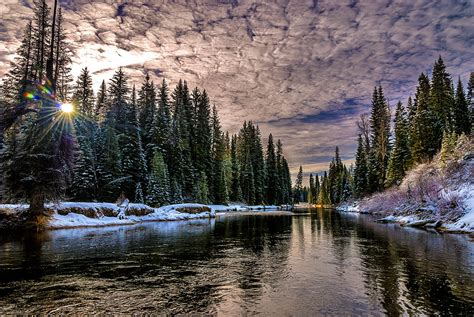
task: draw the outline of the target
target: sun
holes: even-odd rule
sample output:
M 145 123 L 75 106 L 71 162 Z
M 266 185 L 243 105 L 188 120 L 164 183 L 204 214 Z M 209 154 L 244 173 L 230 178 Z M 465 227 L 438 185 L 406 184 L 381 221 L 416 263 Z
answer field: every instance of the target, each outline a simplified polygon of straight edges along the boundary
M 65 103 L 60 105 L 60 110 L 65 113 L 72 113 L 74 110 L 74 106 L 72 104 L 68 103 Z

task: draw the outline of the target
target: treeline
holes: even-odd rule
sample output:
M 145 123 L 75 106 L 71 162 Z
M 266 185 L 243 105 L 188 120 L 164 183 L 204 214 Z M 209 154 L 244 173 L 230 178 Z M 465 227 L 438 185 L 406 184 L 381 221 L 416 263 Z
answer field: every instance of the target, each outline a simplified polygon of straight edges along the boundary
M 334 157 L 330 163 L 329 168 L 329 172 L 325 171 L 322 176 L 310 174 L 308 186 L 303 186 L 303 170 L 301 165 L 297 176 L 294 189 L 294 200 L 296 203 L 301 202 L 306 202 L 311 204 L 324 205 L 330 205 L 337 204 L 352 197 L 353 191 L 353 168 L 351 165 L 348 169 L 345 164 L 343 164 L 339 154 L 339 148 L 336 147 Z
M 470 134 L 472 129 L 473 115 L 472 111 L 474 78 L 474 73 L 471 73 L 466 92 L 460 78 L 456 81 L 456 88 L 441 57 L 434 64 L 431 79 L 423 73 L 419 77 L 414 98 L 409 97 L 406 106 L 399 101 L 396 106 L 393 130 L 390 126 L 390 111 L 381 86 L 374 89 L 370 119 L 363 115 L 358 124 L 360 131 L 354 171 L 354 196 L 359 198 L 395 185 L 399 185 L 409 169 L 418 164 L 432 159 L 441 149 L 443 140 L 464 134 Z
M 440 151 L 447 151 L 461 134 L 471 135 L 474 122 L 474 73 L 471 71 L 466 90 L 459 77 L 455 85 L 441 57 L 434 64 L 431 79 L 423 72 L 419 77 L 414 98 L 409 97 L 405 106 L 401 101 L 397 103 L 393 123 L 391 127 L 391 112 L 382 87 L 374 87 L 370 114 L 362 114 L 357 124 L 359 131 L 355 165 L 348 168 L 340 161 L 338 148 L 329 167 L 329 173 L 324 172 L 323 176 L 310 175 L 309 186 L 303 186 L 303 174 L 301 166 L 294 189 L 295 201 L 326 205 L 339 203 L 350 198 L 361 198 L 392 186 L 399 186 L 408 170 L 420 163 L 430 161 Z
M 245 122 L 236 136 L 223 132 L 216 107 L 212 107 L 207 91 L 196 88 L 190 91 L 186 82 L 180 80 L 171 92 L 164 78 L 159 88 L 146 76 L 138 89 L 131 85 L 123 69 L 118 69 L 110 80 L 102 83 L 97 94 L 93 91 L 91 74 L 86 67 L 74 83 L 70 74 L 71 59 L 62 27 L 62 17 L 59 9 L 56 19 L 57 31 L 52 32 L 50 10 L 44 1 L 34 1 L 34 20 L 27 25 L 17 56 L 8 74 L 2 80 L 0 106 L 3 114 L 13 113 L 18 109 L 26 109 L 2 134 L 0 141 L 3 196 L 1 200 L 32 200 L 39 195 L 42 200 L 63 197 L 78 201 L 114 201 L 120 196 L 155 206 L 186 201 L 222 204 L 231 201 L 252 204 L 278 204 L 291 203 L 292 195 L 290 173 L 280 140 L 274 141 L 270 133 L 264 152 L 259 127 L 251 122 Z M 54 70 L 51 77 L 45 80 L 48 61 L 44 59 L 53 50 Z M 73 103 L 75 111 L 70 114 L 58 110 L 58 103 Z

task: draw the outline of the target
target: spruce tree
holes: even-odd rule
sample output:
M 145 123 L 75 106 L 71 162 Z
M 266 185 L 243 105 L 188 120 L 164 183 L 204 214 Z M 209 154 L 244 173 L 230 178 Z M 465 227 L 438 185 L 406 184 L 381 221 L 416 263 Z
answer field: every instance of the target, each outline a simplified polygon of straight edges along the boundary
M 283 181 L 284 179 L 283 186 L 284 184 L 283 191 L 283 202 L 287 204 L 291 204 L 292 202 L 292 185 L 291 176 L 288 163 L 285 157 L 284 156 L 282 160 L 283 172 Z
M 390 122 L 390 112 L 388 104 L 384 96 L 382 86 L 374 89 L 372 104 L 371 117 L 371 150 L 369 158 L 369 167 L 368 188 L 370 192 L 378 191 L 383 189 L 386 177 L 386 172 L 388 164 L 389 154 Z
M 122 144 L 121 152 L 122 154 L 122 171 L 124 179 L 125 180 L 122 185 L 122 189 L 126 197 L 133 198 L 137 184 L 146 184 L 147 168 L 141 140 L 140 132 L 137 120 L 137 109 L 135 88 L 133 86 L 131 102 L 124 104 L 124 125 L 121 130 L 121 133 L 119 137 L 119 144 Z
M 265 177 L 266 175 L 266 196 L 265 200 L 267 204 L 272 205 L 276 204 L 278 199 L 277 195 L 279 191 L 279 185 L 280 183 L 277 166 L 275 150 L 272 133 L 268 138 L 268 144 L 266 154 L 266 162 L 265 166 L 266 170 Z
M 356 155 L 355 167 L 354 172 L 354 191 L 356 198 L 360 198 L 365 196 L 368 192 L 368 182 L 367 178 L 368 174 L 367 157 L 364 144 L 363 143 L 362 135 L 359 133 L 358 141 L 358 145 Z
M 320 204 L 324 206 L 326 205 L 330 205 L 331 203 L 330 195 L 329 190 L 329 182 L 327 172 L 325 171 L 323 176 L 321 184 L 321 188 L 318 199 Z
M 226 183 L 224 167 L 224 163 L 225 153 L 226 148 L 224 135 L 222 132 L 218 115 L 216 107 L 214 105 L 213 110 L 212 124 L 213 128 L 212 143 L 212 161 L 213 167 L 211 173 L 213 179 L 211 183 L 213 186 L 211 191 L 210 196 L 213 202 L 217 204 L 223 204 L 227 203 L 228 197 L 228 193 Z
M 94 94 L 92 86 L 92 79 L 88 70 L 86 67 L 81 70 L 81 72 L 76 82 L 74 90 L 73 99 L 73 103 L 78 112 L 81 114 L 80 120 L 92 120 L 94 117 L 94 105 L 95 101 Z
M 437 132 L 441 127 L 440 123 L 430 105 L 430 91 L 431 89 L 428 77 L 422 73 L 419 78 L 419 82 L 416 90 L 415 99 L 416 113 L 411 126 L 410 127 L 410 141 L 411 165 L 413 165 L 432 158 L 437 151 L 438 145 Z
M 243 198 L 242 195 L 242 191 L 240 183 L 240 166 L 237 155 L 237 137 L 232 135 L 231 144 L 231 153 L 232 173 L 232 177 L 230 191 L 230 201 L 235 202 L 241 202 Z
M 458 80 L 454 105 L 453 118 L 454 130 L 458 135 L 463 134 L 469 135 L 471 131 L 471 125 L 469 113 L 468 104 L 466 98 L 460 78 Z
M 303 192 L 303 170 L 301 165 L 299 168 L 299 170 L 296 180 L 294 190 L 294 203 L 297 204 L 304 201 Z
M 435 122 L 432 128 L 434 140 L 436 141 L 436 146 L 433 150 L 435 154 L 440 149 L 442 136 L 445 129 L 451 132 L 452 128 L 452 110 L 454 102 L 452 96 L 451 87 L 452 85 L 450 76 L 446 71 L 446 67 L 440 55 L 438 60 L 434 64 L 430 89 L 429 102 L 430 107 L 434 114 Z
M 395 140 L 389 162 L 387 179 L 386 182 L 387 187 L 400 184 L 408 168 L 410 160 L 410 156 L 408 136 L 408 125 L 405 110 L 401 102 L 398 102 L 394 121 L 395 127 Z
M 470 115 L 471 125 L 471 132 L 474 131 L 474 72 L 471 72 L 467 88 L 467 102 Z
M 154 139 L 156 119 L 156 93 L 154 85 L 148 74 L 147 74 L 138 94 L 138 99 L 137 103 L 139 115 L 139 121 L 140 133 L 146 158 L 147 166 L 150 166 L 153 155 L 158 146 L 155 144 Z
M 106 113 L 110 110 L 108 107 L 109 101 L 108 103 L 107 94 L 107 88 L 105 82 L 106 81 L 102 81 L 101 85 L 97 94 L 96 103 L 94 109 L 94 117 L 100 122 L 101 122 L 105 119 L 106 115 Z
M 159 91 L 158 102 L 158 106 L 157 113 L 154 119 L 155 121 L 153 127 L 153 139 L 152 143 L 156 145 L 156 148 L 160 151 L 165 155 L 169 154 L 169 141 L 171 136 L 172 130 L 172 122 L 170 106 L 169 101 L 169 97 L 168 86 L 164 78 L 161 85 Z
M 163 156 L 160 151 L 155 151 L 152 161 L 151 166 L 150 174 L 148 178 L 147 192 L 146 199 L 146 203 L 153 207 L 157 207 L 171 203 L 171 188 L 167 166 L 164 160 Z

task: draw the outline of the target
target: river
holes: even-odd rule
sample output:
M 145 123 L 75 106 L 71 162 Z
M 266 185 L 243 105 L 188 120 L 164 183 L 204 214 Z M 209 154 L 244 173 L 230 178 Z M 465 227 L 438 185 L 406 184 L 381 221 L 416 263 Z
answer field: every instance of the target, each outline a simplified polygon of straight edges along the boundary
M 0 314 L 31 313 L 157 313 L 174 314 L 195 312 L 223 315 L 262 314 L 275 316 L 349 315 L 449 314 L 454 315 L 474 315 L 474 243 L 469 235 L 440 234 L 416 229 L 404 228 L 394 224 L 377 224 L 368 216 L 317 209 L 309 209 L 291 213 L 226 214 L 215 219 L 172 222 L 156 222 L 117 227 L 60 230 L 28 235 L 0 235 Z

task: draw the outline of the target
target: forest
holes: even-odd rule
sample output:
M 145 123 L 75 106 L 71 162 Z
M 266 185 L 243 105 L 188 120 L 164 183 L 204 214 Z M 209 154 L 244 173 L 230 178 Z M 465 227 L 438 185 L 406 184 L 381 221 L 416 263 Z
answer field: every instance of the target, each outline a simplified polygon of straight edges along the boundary
M 186 81 L 180 80 L 171 91 L 165 79 L 157 86 L 146 73 L 139 88 L 132 84 L 121 67 L 108 82 L 103 81 L 98 92 L 93 92 L 92 75 L 86 66 L 75 81 L 71 76 L 72 54 L 65 34 L 61 9 L 51 11 L 45 1 L 36 1 L 33 8 L 34 16 L 26 26 L 17 55 L 8 72 L 2 80 L 0 89 L 1 133 L 0 143 L 1 155 L 0 200 L 7 202 L 29 202 L 31 212 L 41 213 L 46 202 L 62 200 L 114 202 L 120 198 L 156 206 L 190 201 L 204 203 L 224 204 L 230 201 L 251 204 L 289 204 L 292 200 L 292 187 L 288 163 L 284 156 L 282 142 L 269 135 L 264 149 L 261 133 L 258 126 L 252 122 L 244 122 L 238 134 L 232 135 L 222 130 L 216 105 L 211 107 L 211 101 L 206 90 L 197 88 L 190 90 Z
M 405 106 L 400 100 L 395 107 L 395 113 L 393 121 L 389 104 L 382 87 L 375 87 L 373 92 L 370 113 L 363 113 L 357 122 L 358 133 L 355 163 L 348 168 L 342 163 L 337 147 L 334 157 L 329 166 L 329 172 L 319 176 L 310 174 L 309 187 L 303 186 L 303 171 L 301 166 L 296 181 L 294 191 L 297 200 L 314 204 L 336 205 L 349 199 L 359 199 L 391 187 L 400 185 L 408 171 L 423 162 L 430 162 L 437 153 L 441 152 L 441 157 L 449 154 L 460 135 L 470 135 L 474 121 L 474 72 L 471 72 L 467 85 L 463 85 L 460 77 L 455 84 L 447 70 L 443 60 L 440 56 L 433 66 L 431 78 L 423 73 L 419 76 L 414 98 L 409 97 Z

